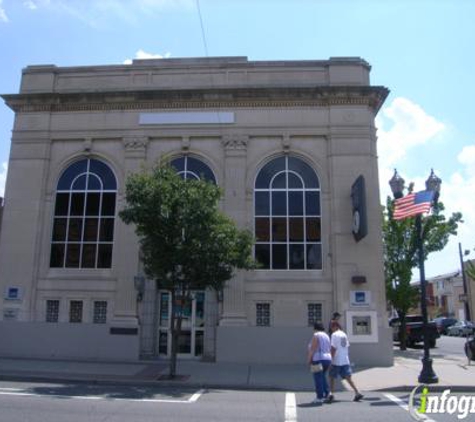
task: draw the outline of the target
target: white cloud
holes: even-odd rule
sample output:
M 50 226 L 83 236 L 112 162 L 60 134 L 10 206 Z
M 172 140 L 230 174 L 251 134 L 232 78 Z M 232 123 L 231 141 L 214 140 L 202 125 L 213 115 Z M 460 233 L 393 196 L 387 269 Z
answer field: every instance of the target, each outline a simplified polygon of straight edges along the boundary
M 387 107 L 383 108 L 376 120 L 378 128 L 378 148 L 380 159 L 384 161 L 385 165 L 391 166 L 396 162 L 402 159 L 411 148 L 424 144 L 431 140 L 442 132 L 445 128 L 444 124 L 438 121 L 433 117 L 427 114 L 420 106 L 405 98 L 398 97 Z M 389 123 L 390 129 L 385 128 Z
M 4 197 L 4 193 L 6 180 L 8 168 L 8 163 L 3 161 L 0 173 L 0 197 Z
M 38 9 L 38 5 L 32 0 L 27 0 L 23 2 L 24 6 L 31 10 L 35 10 Z
M 457 170 L 453 172 L 447 180 L 442 180 L 441 199 L 446 207 L 446 215 L 450 215 L 454 212 L 461 212 L 462 214 L 464 223 L 459 225 L 457 236 L 450 239 L 448 244 L 444 250 L 430 256 L 427 265 L 429 276 L 447 273 L 453 271 L 460 270 L 460 265 L 458 243 L 461 243 L 463 249 L 469 249 L 472 253 L 468 258 L 474 259 L 475 235 L 475 208 L 473 205 L 473 201 L 475 189 L 475 141 L 473 145 L 465 146 L 458 156 L 459 165 Z
M 378 152 L 381 195 L 383 202 L 387 195 L 391 194 L 388 183 L 393 174 L 396 163 L 400 164 L 412 148 L 422 145 L 434 140 L 444 132 L 445 128 L 444 124 L 427 114 L 420 106 L 405 98 L 399 97 L 394 99 L 392 103 L 382 109 L 376 120 L 376 125 L 378 128 Z
M 3 0 L 0 0 L 0 22 L 8 22 L 9 20 L 6 14 L 5 10 L 3 6 Z
M 458 161 L 462 164 L 466 166 L 466 170 L 467 172 L 471 177 L 475 177 L 475 145 L 470 145 L 464 147 L 461 152 L 458 156 Z
M 475 247 L 475 207 L 473 206 L 475 189 L 475 142 L 471 145 L 465 146 L 457 157 L 459 164 L 458 169 L 452 174 L 446 183 L 442 182 L 444 203 L 448 209 L 454 212 L 458 211 L 462 212 L 465 223 L 461 227 L 460 233 L 466 237 L 468 234 L 470 238 L 466 240 L 471 243 L 471 248 Z
M 157 59 L 168 58 L 172 55 L 168 52 L 164 55 L 150 53 L 148 53 L 141 49 L 140 49 L 136 52 L 135 59 Z M 124 60 L 123 64 L 132 64 L 132 59 L 127 59 L 125 60 Z

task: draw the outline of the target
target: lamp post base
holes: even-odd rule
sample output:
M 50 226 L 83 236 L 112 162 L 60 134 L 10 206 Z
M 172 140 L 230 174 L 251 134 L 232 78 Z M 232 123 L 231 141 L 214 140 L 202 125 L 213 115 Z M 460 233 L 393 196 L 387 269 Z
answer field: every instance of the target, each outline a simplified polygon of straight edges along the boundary
M 418 379 L 419 383 L 424 384 L 434 384 L 438 383 L 438 378 L 434 371 L 433 372 L 432 363 L 432 359 L 423 357 L 422 362 L 423 366 L 420 374 Z

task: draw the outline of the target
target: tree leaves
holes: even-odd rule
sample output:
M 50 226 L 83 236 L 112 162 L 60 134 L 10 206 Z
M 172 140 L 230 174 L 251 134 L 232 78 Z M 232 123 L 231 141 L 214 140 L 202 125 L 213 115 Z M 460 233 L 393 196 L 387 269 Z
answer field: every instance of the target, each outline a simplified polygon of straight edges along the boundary
M 176 311 L 190 303 L 193 291 L 211 289 L 218 291 L 222 290 L 226 281 L 232 277 L 235 268 L 248 269 L 255 267 L 252 255 L 253 238 L 250 232 L 238 229 L 234 221 L 219 211 L 218 206 L 222 193 L 218 186 L 203 180 L 182 179 L 171 167 L 157 164 L 153 169 L 130 175 L 126 181 L 126 205 L 119 215 L 126 224 L 134 224 L 140 243 L 145 273 L 150 278 L 156 280 L 158 288 L 170 291 L 173 309 L 171 317 L 172 339 L 170 366 L 170 377 L 174 377 L 176 369 L 177 346 L 181 325 L 182 313 Z
M 383 209 L 383 232 L 384 270 L 386 286 L 387 299 L 400 315 L 406 315 L 408 310 L 415 305 L 419 299 L 419 290 L 411 286 L 412 270 L 418 266 L 418 235 L 415 222 L 415 217 L 398 220 L 392 218 L 394 204 L 391 198 L 387 196 L 386 205 Z M 443 250 L 451 235 L 457 235 L 458 224 L 463 222 L 461 213 L 454 213 L 447 219 L 443 213 L 445 209 L 443 203 L 439 202 L 433 206 L 431 215 L 422 217 L 422 237 L 424 248 L 424 261 L 430 253 Z
M 155 279 L 163 289 L 172 289 L 178 284 L 183 287 L 191 289 L 203 289 L 209 287 L 218 290 L 222 288 L 225 281 L 232 277 L 234 268 L 250 268 L 254 265 L 251 256 L 253 239 L 250 233 L 238 229 L 233 221 L 218 210 L 218 203 L 221 197 L 221 190 L 212 183 L 200 180 L 184 180 L 172 169 L 165 166 L 157 165 L 149 172 L 143 172 L 131 175 L 126 182 L 126 206 L 119 214 L 126 224 L 135 224 L 142 250 L 145 271 L 148 276 Z

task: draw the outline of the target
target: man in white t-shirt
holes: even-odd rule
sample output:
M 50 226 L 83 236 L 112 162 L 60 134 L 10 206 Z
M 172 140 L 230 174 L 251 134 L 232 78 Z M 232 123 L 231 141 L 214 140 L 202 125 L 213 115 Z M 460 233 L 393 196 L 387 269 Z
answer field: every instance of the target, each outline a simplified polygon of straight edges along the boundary
M 351 377 L 351 370 L 348 351 L 349 343 L 347 336 L 341 329 L 341 327 L 338 321 L 332 320 L 331 325 L 332 334 L 331 337 L 331 346 L 332 364 L 329 371 L 330 383 L 330 393 L 324 403 L 332 403 L 334 400 L 334 389 L 335 379 L 339 376 L 350 384 L 355 393 L 353 401 L 359 401 L 364 397 L 358 390 Z

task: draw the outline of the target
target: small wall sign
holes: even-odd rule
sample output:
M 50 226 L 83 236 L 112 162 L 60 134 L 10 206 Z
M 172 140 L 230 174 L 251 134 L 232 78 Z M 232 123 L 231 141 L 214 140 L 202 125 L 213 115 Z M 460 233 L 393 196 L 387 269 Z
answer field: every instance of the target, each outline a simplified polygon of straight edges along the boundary
M 22 298 L 22 292 L 20 288 L 18 287 L 12 286 L 8 286 L 5 290 L 4 294 L 4 298 L 5 300 L 16 301 L 20 301 Z
M 351 306 L 355 306 L 360 307 L 365 306 L 369 306 L 371 301 L 371 292 L 369 291 L 357 290 L 355 291 L 350 291 L 350 302 Z

